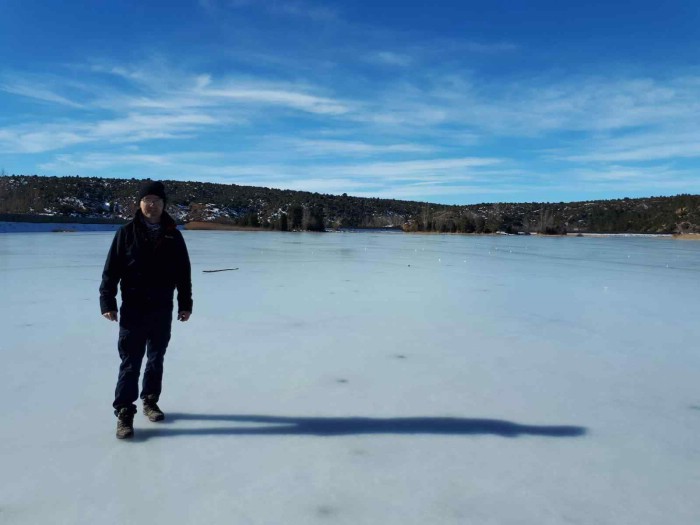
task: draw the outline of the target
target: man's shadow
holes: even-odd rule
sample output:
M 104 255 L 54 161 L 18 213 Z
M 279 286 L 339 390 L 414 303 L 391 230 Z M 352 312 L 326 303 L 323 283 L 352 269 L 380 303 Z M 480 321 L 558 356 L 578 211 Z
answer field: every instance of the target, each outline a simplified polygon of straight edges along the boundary
M 153 437 L 200 436 L 223 435 L 235 436 L 246 435 L 274 436 L 299 435 L 330 437 L 336 436 L 384 434 L 399 435 L 423 434 L 434 435 L 494 435 L 511 438 L 526 435 L 549 437 L 578 437 L 587 433 L 586 428 L 578 426 L 557 426 L 525 425 L 504 420 L 443 417 L 373 418 L 359 417 L 284 417 L 257 415 L 168 413 L 164 422 L 160 425 L 138 430 L 136 437 L 144 440 Z M 180 421 L 227 422 L 241 425 L 194 428 L 169 428 L 168 424 Z

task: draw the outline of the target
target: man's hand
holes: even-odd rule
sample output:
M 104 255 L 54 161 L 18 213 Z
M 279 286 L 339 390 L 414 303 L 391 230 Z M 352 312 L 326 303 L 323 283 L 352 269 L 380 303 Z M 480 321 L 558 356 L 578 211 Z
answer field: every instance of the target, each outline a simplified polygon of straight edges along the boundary
M 103 314 L 102 314 L 107 320 L 112 321 L 118 321 L 118 312 L 116 311 L 110 311 Z
M 178 320 L 184 322 L 188 321 L 191 315 L 191 312 L 187 311 L 180 311 L 178 314 Z

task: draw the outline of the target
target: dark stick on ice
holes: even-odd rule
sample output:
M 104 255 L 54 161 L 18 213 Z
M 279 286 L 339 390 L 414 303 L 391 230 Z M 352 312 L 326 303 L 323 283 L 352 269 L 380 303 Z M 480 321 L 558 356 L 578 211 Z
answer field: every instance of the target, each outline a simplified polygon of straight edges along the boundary
M 203 273 L 213 273 L 217 272 L 230 271 L 237 270 L 240 268 L 225 268 L 227 269 L 208 270 L 203 270 Z

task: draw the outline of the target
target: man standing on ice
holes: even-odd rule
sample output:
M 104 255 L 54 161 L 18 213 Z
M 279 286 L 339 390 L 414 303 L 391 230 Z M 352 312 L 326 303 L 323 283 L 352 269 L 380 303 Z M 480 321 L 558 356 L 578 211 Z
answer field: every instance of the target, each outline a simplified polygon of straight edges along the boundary
M 173 307 L 173 293 L 177 288 L 178 320 L 187 322 L 192 312 L 191 273 L 189 257 L 182 234 L 177 230 L 174 220 L 165 212 L 166 194 L 162 182 L 148 182 L 141 188 L 139 207 L 133 220 L 117 231 L 107 257 L 100 287 L 100 306 L 103 317 L 111 321 L 119 321 L 118 351 L 121 361 L 113 406 L 118 419 L 116 437 L 120 439 L 133 437 L 133 418 L 136 411 L 135 403 L 139 396 L 138 383 L 143 356 L 147 357 L 140 397 L 143 403 L 143 412 L 151 422 L 162 421 L 165 416 L 157 405 L 161 392 L 164 356 L 170 339 Z M 121 289 L 122 305 L 118 316 L 116 297 L 118 283 Z

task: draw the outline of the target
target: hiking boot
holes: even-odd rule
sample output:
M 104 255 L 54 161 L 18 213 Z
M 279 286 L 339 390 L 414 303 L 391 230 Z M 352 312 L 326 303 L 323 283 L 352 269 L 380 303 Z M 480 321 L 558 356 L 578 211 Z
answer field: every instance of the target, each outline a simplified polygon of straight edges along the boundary
M 122 407 L 117 414 L 118 420 L 116 434 L 117 439 L 124 439 L 133 437 L 134 433 L 133 424 L 133 419 L 134 415 L 133 411 L 126 407 Z
M 164 413 L 160 409 L 157 404 L 155 400 L 147 397 L 143 401 L 143 413 L 151 422 L 155 422 L 162 421 L 165 417 Z

